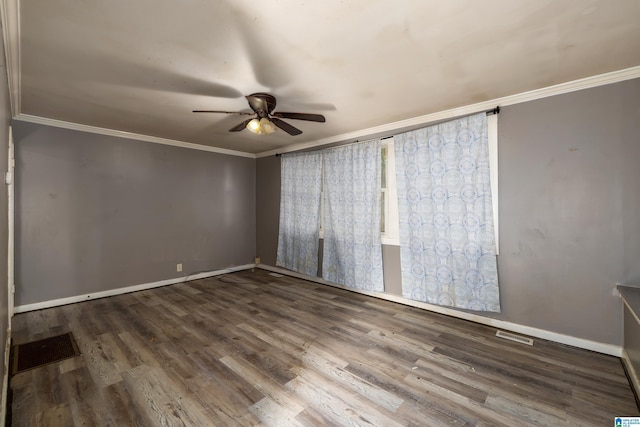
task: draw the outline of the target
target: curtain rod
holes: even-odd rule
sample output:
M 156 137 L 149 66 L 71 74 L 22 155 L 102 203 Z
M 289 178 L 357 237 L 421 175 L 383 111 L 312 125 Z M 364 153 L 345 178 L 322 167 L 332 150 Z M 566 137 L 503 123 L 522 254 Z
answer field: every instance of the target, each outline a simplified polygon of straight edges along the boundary
M 499 114 L 500 112 L 500 108 L 501 107 L 497 106 L 494 108 L 489 110 L 485 110 L 486 115 L 490 115 Z M 357 139 L 354 141 L 345 143 L 344 145 L 353 144 L 368 141 L 366 140 L 357 140 Z M 379 138 L 380 140 L 384 140 L 392 138 L 395 135 L 390 135 L 383 137 Z M 459 118 L 468 116 L 473 115 L 473 114 L 457 117 L 445 120 L 446 121 L 454 120 Z M 283 155 L 280 153 L 276 153 L 274 156 L 279 157 Z M 479 113 L 474 113 L 474 114 L 478 114 Z M 427 126 L 429 125 L 428 123 Z

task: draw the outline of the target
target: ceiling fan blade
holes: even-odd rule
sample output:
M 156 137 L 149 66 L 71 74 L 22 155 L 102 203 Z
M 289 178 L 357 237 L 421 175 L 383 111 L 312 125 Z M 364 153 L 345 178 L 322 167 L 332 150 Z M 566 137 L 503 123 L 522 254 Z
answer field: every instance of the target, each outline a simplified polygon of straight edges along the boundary
M 231 112 L 227 111 L 207 110 L 192 110 L 192 112 L 197 113 L 220 113 L 224 114 L 243 115 L 252 115 L 255 113 L 251 112 Z
M 86 71 L 80 81 L 87 81 L 91 83 L 101 83 L 123 88 L 152 90 L 171 93 L 195 95 L 232 99 L 242 97 L 243 93 L 233 87 L 194 75 L 196 73 L 186 73 L 180 70 L 180 66 L 176 64 L 162 66 L 152 64 L 138 56 L 130 60 L 121 55 L 116 56 L 108 54 L 104 49 L 98 50 L 93 47 L 78 44 L 77 48 L 66 47 L 70 56 L 79 55 L 83 60 L 83 70 Z
M 229 128 L 229 132 L 237 132 L 241 131 L 245 129 L 247 125 L 252 119 L 248 119 L 246 120 L 230 129 Z
M 273 116 L 283 118 L 301 120 L 311 121 L 318 122 L 325 122 L 326 120 L 324 116 L 319 114 L 295 113 L 287 112 L 276 112 L 271 115 Z
M 236 20 L 234 27 L 237 31 L 244 49 L 244 54 L 250 65 L 256 81 L 270 90 L 273 91 L 290 83 L 291 77 L 287 67 L 280 61 L 274 61 L 275 53 L 273 46 L 268 37 L 266 37 L 260 26 L 256 24 L 253 17 L 249 14 L 244 13 L 240 14 L 235 14 Z
M 271 119 L 270 119 L 276 126 L 289 134 L 293 136 L 298 135 L 302 133 L 302 131 L 291 125 L 283 121 L 276 117 L 271 117 Z

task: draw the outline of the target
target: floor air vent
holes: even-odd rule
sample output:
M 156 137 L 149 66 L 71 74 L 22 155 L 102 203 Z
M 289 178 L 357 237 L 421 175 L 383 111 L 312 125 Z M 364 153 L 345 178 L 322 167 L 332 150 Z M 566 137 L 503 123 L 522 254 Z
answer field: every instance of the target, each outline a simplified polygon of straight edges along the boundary
M 504 331 L 500 330 L 499 329 L 496 333 L 497 337 L 513 341 L 532 346 L 534 342 L 533 339 L 523 336 Z
M 269 275 L 275 277 L 280 278 L 285 276 L 283 275 L 278 273 L 272 272 L 270 273 L 269 274 Z
M 44 339 L 14 346 L 13 349 L 12 374 L 14 374 L 31 369 L 76 356 L 80 354 L 78 347 L 71 332 L 65 334 Z

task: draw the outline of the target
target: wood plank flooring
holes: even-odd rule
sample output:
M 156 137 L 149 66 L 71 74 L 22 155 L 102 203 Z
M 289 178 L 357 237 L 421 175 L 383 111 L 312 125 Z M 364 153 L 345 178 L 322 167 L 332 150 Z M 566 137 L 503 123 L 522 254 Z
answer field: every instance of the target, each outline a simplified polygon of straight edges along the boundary
M 17 315 L 14 320 L 14 344 L 73 331 L 83 356 L 17 374 L 10 380 L 13 392 L 12 421 L 13 426 L 159 426 L 251 426 L 314 426 L 335 425 L 370 426 L 612 426 L 614 416 L 639 414 L 619 359 L 536 339 L 534 347 L 495 338 L 495 329 L 350 292 L 288 277 L 277 278 L 260 269 Z

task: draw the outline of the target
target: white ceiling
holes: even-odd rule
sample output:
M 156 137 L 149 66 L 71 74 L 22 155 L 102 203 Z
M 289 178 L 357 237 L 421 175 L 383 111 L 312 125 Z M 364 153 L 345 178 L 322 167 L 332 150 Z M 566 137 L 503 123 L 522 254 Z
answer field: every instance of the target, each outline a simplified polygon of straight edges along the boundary
M 259 2 L 252 0 L 23 0 L 18 2 L 20 21 L 17 44 L 9 49 L 19 49 L 19 109 L 14 115 L 27 115 L 256 154 L 294 144 L 328 141 L 361 130 L 604 73 L 640 66 L 640 0 L 457 0 L 437 1 L 415 0 L 270 0 Z M 325 114 L 326 124 L 288 120 L 305 132 L 295 138 L 281 131 L 269 136 L 257 136 L 245 131 L 231 134 L 227 131 L 245 117 L 192 113 L 192 109 L 248 110 L 244 95 L 259 91 L 270 92 L 278 98 L 277 110 Z

